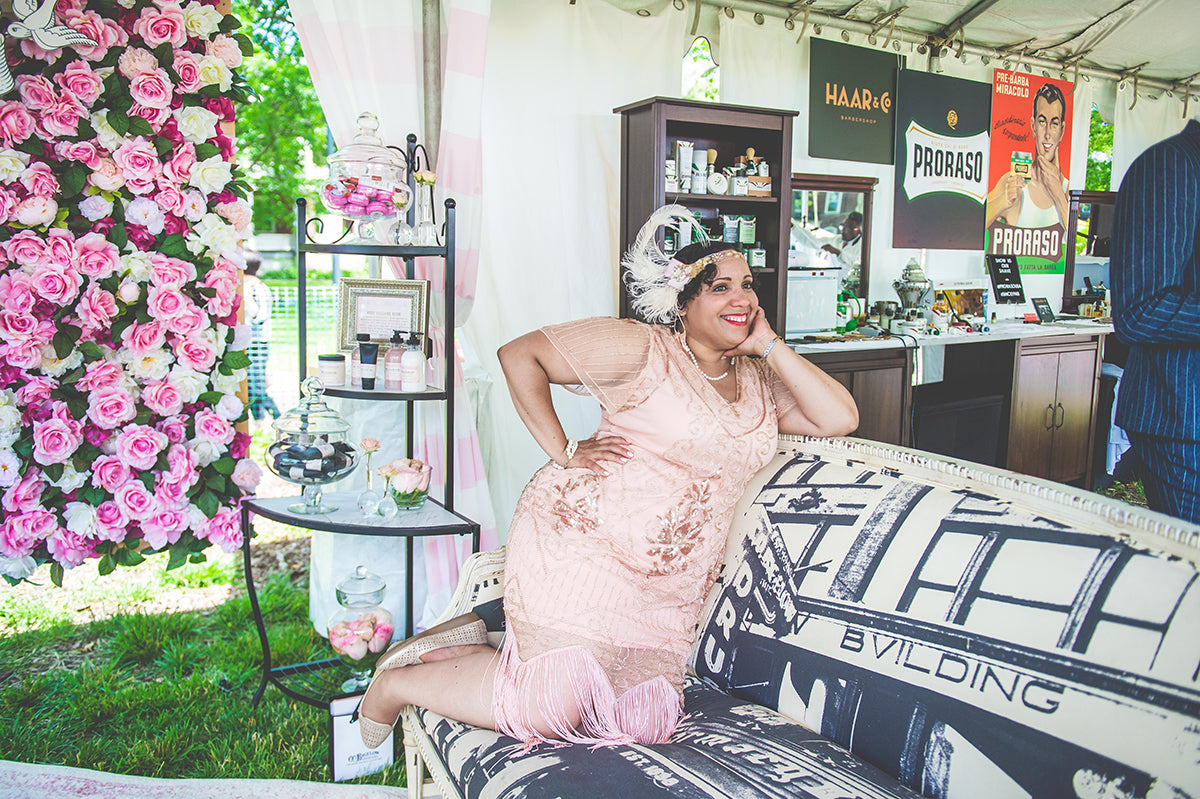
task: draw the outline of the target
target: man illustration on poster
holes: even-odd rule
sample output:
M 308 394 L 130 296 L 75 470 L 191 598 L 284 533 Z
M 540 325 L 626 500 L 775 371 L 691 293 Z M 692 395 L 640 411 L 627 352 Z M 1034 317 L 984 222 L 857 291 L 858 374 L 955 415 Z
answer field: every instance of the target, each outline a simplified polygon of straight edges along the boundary
M 989 227 L 999 218 L 1017 228 L 1043 228 L 1058 224 L 1064 226 L 1068 216 L 1067 181 L 1060 166 L 1059 149 L 1065 130 L 1066 101 L 1061 90 L 1052 83 L 1044 83 L 1035 95 L 1030 124 L 1032 130 L 1034 149 L 1032 164 L 1024 164 L 1022 159 L 1013 157 L 1013 168 L 999 179 L 987 198 L 987 223 Z

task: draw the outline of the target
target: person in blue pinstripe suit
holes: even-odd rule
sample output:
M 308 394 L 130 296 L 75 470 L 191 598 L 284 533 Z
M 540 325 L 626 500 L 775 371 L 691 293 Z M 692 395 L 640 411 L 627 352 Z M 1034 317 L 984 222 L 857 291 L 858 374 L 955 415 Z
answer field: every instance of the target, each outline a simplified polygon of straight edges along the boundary
M 1143 482 L 1150 508 L 1200 524 L 1200 249 L 1200 122 L 1193 118 L 1180 133 L 1154 145 L 1136 159 L 1122 181 L 1115 205 L 1111 257 L 1113 317 L 1118 337 L 1131 347 L 1118 398 L 1117 424 L 1125 429 L 1143 465 Z

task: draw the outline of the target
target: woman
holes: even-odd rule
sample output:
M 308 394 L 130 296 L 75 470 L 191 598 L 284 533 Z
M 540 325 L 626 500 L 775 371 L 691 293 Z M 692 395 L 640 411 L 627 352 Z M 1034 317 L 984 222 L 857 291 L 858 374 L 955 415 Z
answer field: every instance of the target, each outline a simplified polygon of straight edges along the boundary
M 551 461 L 534 475 L 518 503 L 507 542 L 505 585 L 506 638 L 499 652 L 488 647 L 482 623 L 469 614 L 394 647 L 382 658 L 360 709 L 361 733 L 370 747 L 383 742 L 405 704 L 415 703 L 457 720 L 510 734 L 529 745 L 546 740 L 592 743 L 664 742 L 680 718 L 684 670 L 699 611 L 717 574 L 733 509 L 747 482 L 773 455 L 777 431 L 820 436 L 843 435 L 857 428 L 857 409 L 845 388 L 782 344 L 766 321 L 754 291 L 752 274 L 743 256 L 726 243 L 692 244 L 668 260 L 655 246 L 656 229 L 687 212 L 672 205 L 655 212 L 624 259 L 635 311 L 657 325 L 628 320 L 590 319 L 543 328 L 504 345 L 498 352 L 518 414 Z M 583 385 L 602 405 L 602 422 L 592 438 L 569 441 L 552 406 L 550 384 Z

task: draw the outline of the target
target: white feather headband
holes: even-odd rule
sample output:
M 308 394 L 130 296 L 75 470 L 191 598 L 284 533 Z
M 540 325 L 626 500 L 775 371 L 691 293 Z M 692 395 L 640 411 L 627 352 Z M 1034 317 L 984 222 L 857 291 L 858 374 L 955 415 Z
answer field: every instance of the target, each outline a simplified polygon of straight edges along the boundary
M 676 321 L 678 309 L 678 296 L 688 282 L 719 257 L 721 253 L 706 256 L 691 264 L 685 264 L 664 254 L 657 244 L 656 237 L 658 229 L 681 220 L 688 222 L 693 230 L 699 230 L 703 243 L 708 243 L 709 239 L 699 221 L 690 211 L 680 205 L 667 205 L 656 210 L 641 228 L 633 244 L 621 259 L 625 283 L 630 294 L 632 308 L 636 314 L 648 322 L 671 325 Z

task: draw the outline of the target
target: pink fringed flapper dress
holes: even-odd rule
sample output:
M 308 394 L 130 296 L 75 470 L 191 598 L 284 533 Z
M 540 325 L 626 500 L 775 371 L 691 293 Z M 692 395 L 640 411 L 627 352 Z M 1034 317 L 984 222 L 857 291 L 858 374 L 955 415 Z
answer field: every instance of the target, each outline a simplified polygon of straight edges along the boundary
M 504 593 L 508 631 L 498 657 L 493 707 L 498 729 L 531 745 L 544 740 L 534 729 L 529 710 L 535 705 L 561 741 L 592 744 L 665 742 L 679 721 L 685 666 L 703 601 L 717 575 L 734 506 L 752 475 L 768 461 L 775 448 L 778 414 L 795 404 L 788 390 L 764 364 L 736 358 L 737 400 L 726 401 L 685 353 L 679 335 L 664 327 L 598 317 L 542 329 L 570 364 L 582 385 L 603 406 L 598 435 L 620 435 L 628 440 L 634 455 L 624 464 L 606 463 L 607 478 L 581 468 L 556 469 L 549 463 L 533 476 L 518 503 L 508 537 Z M 579 728 L 572 727 L 564 710 L 563 679 L 584 715 Z

